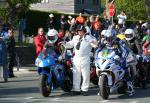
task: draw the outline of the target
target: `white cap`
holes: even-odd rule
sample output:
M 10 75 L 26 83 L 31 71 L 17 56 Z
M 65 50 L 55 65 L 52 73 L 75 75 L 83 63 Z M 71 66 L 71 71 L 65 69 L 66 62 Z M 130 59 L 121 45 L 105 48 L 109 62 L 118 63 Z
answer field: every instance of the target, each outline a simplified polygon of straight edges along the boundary
M 50 16 L 51 18 L 55 16 L 53 14 L 49 14 L 49 18 Z
M 72 16 L 68 16 L 69 19 L 72 19 Z

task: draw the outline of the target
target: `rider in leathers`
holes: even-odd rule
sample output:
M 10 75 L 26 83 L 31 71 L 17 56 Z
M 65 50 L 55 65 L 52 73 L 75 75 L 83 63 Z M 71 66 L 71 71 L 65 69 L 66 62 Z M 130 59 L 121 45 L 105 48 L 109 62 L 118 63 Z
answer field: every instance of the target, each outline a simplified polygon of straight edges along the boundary
M 49 51 L 52 55 L 53 56 L 56 58 L 60 55 L 60 52 L 58 46 L 58 35 L 57 37 L 58 33 L 55 29 L 52 29 L 48 31 L 47 36 L 47 41 L 45 42 L 44 47 L 45 50 L 49 50 Z M 48 48 L 50 49 L 47 49 Z
M 128 90 L 129 96 L 132 96 L 134 92 L 133 86 L 129 76 L 129 72 L 126 64 L 127 64 L 126 58 L 126 54 L 128 51 L 128 47 L 127 49 L 125 43 L 118 38 L 116 38 L 114 33 L 112 33 L 112 30 L 106 30 L 105 35 L 105 44 L 101 45 L 97 50 L 96 53 L 97 56 L 100 51 L 101 53 L 101 50 L 105 47 L 107 47 L 109 49 L 113 49 L 115 51 L 116 55 L 118 55 L 120 58 L 119 62 L 120 62 L 121 65 L 120 65 L 125 71 L 125 76 L 124 76 L 127 82 L 128 88 L 129 92 Z
M 137 39 L 135 33 L 133 29 L 126 29 L 125 34 L 126 43 L 129 48 L 133 51 L 133 53 L 137 54 L 141 54 L 141 48 Z

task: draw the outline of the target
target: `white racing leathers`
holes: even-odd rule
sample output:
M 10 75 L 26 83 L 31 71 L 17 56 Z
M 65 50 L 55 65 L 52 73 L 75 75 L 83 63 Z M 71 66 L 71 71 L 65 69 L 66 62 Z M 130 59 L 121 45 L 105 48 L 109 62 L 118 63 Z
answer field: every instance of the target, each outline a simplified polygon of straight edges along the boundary
M 75 56 L 73 58 L 73 65 L 74 63 L 73 70 L 73 91 L 79 91 L 83 90 L 81 91 L 88 91 L 90 80 L 90 55 L 92 47 L 95 47 L 97 44 L 97 42 L 95 38 L 90 35 L 86 35 L 86 33 L 84 37 L 83 36 L 80 44 L 80 47 L 78 51 L 76 47 L 79 41 L 80 36 L 78 35 L 73 37 L 73 39 L 65 44 L 66 48 L 74 48 L 75 52 Z M 83 79 L 82 86 L 81 84 L 81 75 Z M 80 84 L 81 86 L 81 90 L 80 90 Z

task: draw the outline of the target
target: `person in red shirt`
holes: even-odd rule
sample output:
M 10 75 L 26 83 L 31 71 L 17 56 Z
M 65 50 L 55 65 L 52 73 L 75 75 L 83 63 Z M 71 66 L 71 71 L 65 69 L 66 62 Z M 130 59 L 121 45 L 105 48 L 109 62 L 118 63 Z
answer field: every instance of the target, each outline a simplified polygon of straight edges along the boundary
M 93 26 L 94 30 L 93 35 L 98 41 L 100 35 L 101 29 L 101 23 L 99 15 L 97 15 L 94 23 Z
M 84 25 L 85 21 L 84 16 L 83 18 L 82 13 L 81 12 L 77 18 L 76 17 L 76 22 L 79 26 L 79 24 Z
M 39 54 L 43 49 L 43 47 L 46 41 L 46 38 L 44 34 L 44 29 L 43 28 L 39 28 L 38 31 L 38 35 L 34 37 L 34 42 L 36 46 L 36 51 L 37 57 Z

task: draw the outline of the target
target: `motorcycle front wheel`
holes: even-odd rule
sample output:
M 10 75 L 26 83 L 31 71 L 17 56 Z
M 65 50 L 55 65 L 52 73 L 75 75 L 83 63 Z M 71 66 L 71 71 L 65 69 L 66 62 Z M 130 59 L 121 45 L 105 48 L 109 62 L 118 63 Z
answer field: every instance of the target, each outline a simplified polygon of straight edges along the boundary
M 52 86 L 52 82 L 51 84 L 48 84 L 48 76 L 44 74 L 42 74 L 40 78 L 40 91 L 42 95 L 42 96 L 47 97 L 50 95 Z
M 108 83 L 108 79 L 106 75 L 102 75 L 100 78 L 100 94 L 103 99 L 108 99 L 110 93 L 110 89 Z

